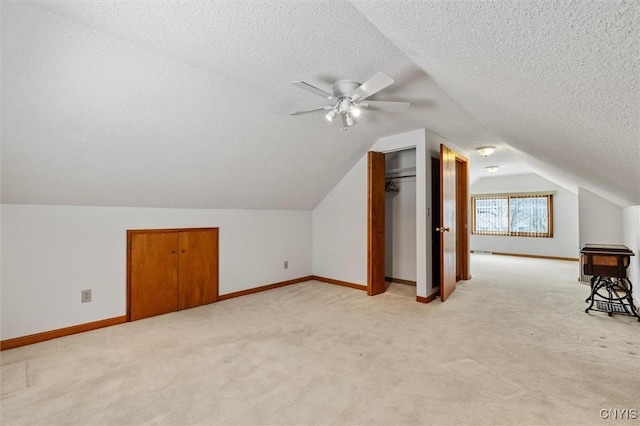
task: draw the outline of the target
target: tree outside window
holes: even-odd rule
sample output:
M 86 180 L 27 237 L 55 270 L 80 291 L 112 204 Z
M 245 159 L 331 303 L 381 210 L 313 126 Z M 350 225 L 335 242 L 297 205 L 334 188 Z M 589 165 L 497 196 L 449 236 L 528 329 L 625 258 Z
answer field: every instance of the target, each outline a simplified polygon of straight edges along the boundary
M 552 194 L 492 194 L 480 195 L 472 197 L 473 211 L 473 224 L 472 233 L 478 235 L 513 236 L 536 237 L 552 237 Z

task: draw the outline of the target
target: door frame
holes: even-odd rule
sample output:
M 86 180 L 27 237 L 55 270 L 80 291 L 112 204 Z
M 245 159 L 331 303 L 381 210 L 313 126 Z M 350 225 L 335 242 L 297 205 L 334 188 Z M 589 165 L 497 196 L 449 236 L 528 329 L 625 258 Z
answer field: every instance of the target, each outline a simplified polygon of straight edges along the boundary
M 204 228 L 174 228 L 152 229 L 135 229 L 126 231 L 126 319 L 127 322 L 131 322 L 131 260 L 132 236 L 136 234 L 151 233 L 168 233 L 194 231 L 205 231 L 216 230 L 219 232 L 219 227 L 208 227 Z M 219 300 L 219 284 L 216 289 L 216 300 Z M 219 262 L 219 245 L 218 247 L 218 264 Z
M 470 230 L 469 224 L 470 214 L 469 179 L 469 163 L 467 158 L 458 154 L 453 151 L 455 155 L 456 165 L 456 208 L 457 242 L 457 253 L 456 258 L 457 262 L 456 273 L 456 280 L 467 280 L 471 279 L 470 270 L 470 252 L 469 248 Z
M 430 185 L 431 189 L 432 221 L 431 244 L 432 280 L 427 290 L 435 296 L 440 291 L 442 267 L 441 262 L 442 258 L 441 247 L 441 239 L 440 234 L 435 231 L 435 226 L 440 226 L 441 222 L 440 190 L 440 158 L 432 155 L 430 158 L 431 170 L 431 180 Z

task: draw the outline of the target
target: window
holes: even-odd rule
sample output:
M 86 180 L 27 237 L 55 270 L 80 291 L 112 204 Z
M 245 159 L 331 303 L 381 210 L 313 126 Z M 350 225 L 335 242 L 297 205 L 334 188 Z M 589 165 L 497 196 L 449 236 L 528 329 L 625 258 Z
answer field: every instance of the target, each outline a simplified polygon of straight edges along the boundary
M 529 193 L 525 194 L 491 194 L 472 196 L 472 202 L 473 224 L 472 233 L 476 235 L 542 237 L 553 237 L 553 222 L 552 218 L 553 206 L 551 193 Z

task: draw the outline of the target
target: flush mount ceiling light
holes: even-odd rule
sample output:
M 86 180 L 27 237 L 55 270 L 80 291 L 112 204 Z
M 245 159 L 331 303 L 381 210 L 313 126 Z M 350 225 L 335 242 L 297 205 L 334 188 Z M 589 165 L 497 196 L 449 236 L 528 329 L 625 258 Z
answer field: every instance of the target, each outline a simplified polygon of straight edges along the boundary
M 487 166 L 486 165 L 485 170 L 491 174 L 493 174 L 498 171 L 499 167 L 500 166 Z
M 479 154 L 486 157 L 490 155 L 495 151 L 496 147 L 494 146 L 483 146 L 476 149 Z

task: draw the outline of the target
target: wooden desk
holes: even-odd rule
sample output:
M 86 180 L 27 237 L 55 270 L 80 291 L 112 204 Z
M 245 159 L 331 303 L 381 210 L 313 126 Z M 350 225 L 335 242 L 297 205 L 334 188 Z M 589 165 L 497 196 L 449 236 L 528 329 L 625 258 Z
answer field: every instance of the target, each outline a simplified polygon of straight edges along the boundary
M 583 258 L 583 271 L 585 275 L 592 275 L 591 282 L 591 295 L 584 301 L 591 304 L 584 312 L 591 310 L 605 312 L 610 316 L 614 313 L 635 316 L 640 322 L 640 316 L 633 300 L 632 293 L 632 284 L 627 277 L 627 269 L 630 263 L 630 257 L 636 255 L 624 245 L 585 244 L 581 251 Z

